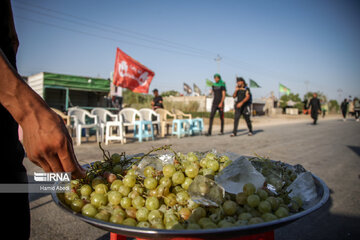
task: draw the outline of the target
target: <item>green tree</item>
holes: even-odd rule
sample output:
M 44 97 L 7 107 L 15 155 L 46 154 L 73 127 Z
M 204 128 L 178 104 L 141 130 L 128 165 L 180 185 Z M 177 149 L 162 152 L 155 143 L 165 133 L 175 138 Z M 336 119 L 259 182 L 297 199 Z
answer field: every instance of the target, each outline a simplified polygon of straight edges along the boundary
M 335 113 L 337 113 L 339 111 L 340 107 L 337 101 L 338 100 L 329 100 L 329 111 Z
M 282 108 L 286 108 L 288 105 L 288 101 L 290 101 L 290 100 L 296 103 L 293 107 L 296 108 L 298 108 L 299 111 L 302 111 L 303 107 L 303 104 L 300 97 L 299 98 L 299 94 L 295 94 L 291 93 L 288 95 L 282 95 L 280 99 L 280 107 Z
M 140 108 L 145 107 L 151 107 L 151 103 L 153 96 L 149 94 L 137 93 L 133 92 L 129 90 L 124 90 L 123 93 L 123 104 L 128 107 Z
M 179 92 L 174 90 L 169 90 L 171 91 L 166 91 L 161 93 L 162 98 L 163 97 L 174 96 L 180 96 L 180 93 Z
M 327 98 L 325 94 L 321 92 L 316 92 L 318 96 L 318 98 L 324 102 L 327 102 Z M 308 99 L 306 100 L 308 100 L 312 98 L 314 93 L 315 92 L 309 92 L 304 95 L 304 100 Z

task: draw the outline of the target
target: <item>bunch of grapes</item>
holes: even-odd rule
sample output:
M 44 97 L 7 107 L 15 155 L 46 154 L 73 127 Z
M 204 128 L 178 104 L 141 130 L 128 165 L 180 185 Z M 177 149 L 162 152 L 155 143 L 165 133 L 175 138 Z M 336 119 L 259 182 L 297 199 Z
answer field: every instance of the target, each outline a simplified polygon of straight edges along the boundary
M 90 170 L 86 179 L 71 181 L 71 191 L 62 194 L 58 194 L 59 198 L 75 212 L 81 213 L 85 216 L 112 223 L 144 228 L 167 229 L 197 229 L 220 228 L 259 223 L 269 221 L 288 216 L 290 211 L 300 211 L 302 203 L 300 199 L 284 199 L 271 193 L 265 188 L 257 189 L 250 183 L 244 185 L 243 192 L 233 195 L 226 193 L 225 201 L 219 207 L 211 207 L 201 206 L 192 200 L 187 190 L 195 178 L 200 175 L 213 179 L 216 174 L 230 164 L 231 160 L 226 156 L 219 156 L 213 153 L 197 154 L 191 152 L 186 155 L 177 153 L 174 157 L 174 164 L 165 164 L 160 172 L 150 165 L 143 169 L 143 177 L 139 176 L 136 164 L 126 168 L 120 164 L 122 156 L 118 154 L 111 155 L 104 161 L 96 163 Z

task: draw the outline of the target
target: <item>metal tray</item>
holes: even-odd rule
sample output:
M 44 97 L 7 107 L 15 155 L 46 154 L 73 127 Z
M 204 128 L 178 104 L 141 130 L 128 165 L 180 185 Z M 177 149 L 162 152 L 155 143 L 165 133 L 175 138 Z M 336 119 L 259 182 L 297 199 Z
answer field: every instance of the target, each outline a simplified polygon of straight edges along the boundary
M 239 236 L 248 235 L 269 231 L 291 223 L 315 211 L 324 205 L 327 201 L 329 197 L 329 190 L 325 183 L 318 177 L 312 174 L 316 187 L 319 199 L 319 200 L 306 210 L 300 212 L 278 220 L 251 225 L 231 227 L 231 228 L 204 229 L 200 230 L 164 230 L 152 229 L 133 227 L 106 222 L 84 216 L 80 213 L 73 212 L 70 207 L 60 201 L 55 191 L 52 194 L 53 201 L 64 211 L 74 216 L 80 220 L 88 223 L 94 226 L 104 230 L 125 236 L 149 239 L 160 239 L 183 238 L 188 238 L 219 239 L 219 234 L 221 234 L 221 239 L 232 238 Z M 59 184 L 58 181 L 55 186 Z

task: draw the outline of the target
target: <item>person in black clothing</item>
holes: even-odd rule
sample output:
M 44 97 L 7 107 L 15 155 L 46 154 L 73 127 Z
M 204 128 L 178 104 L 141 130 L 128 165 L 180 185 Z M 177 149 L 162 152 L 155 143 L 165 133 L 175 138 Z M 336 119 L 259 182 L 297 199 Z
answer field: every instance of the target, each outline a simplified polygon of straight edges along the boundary
M 159 108 L 164 108 L 163 104 L 163 100 L 162 96 L 159 95 L 158 89 L 154 89 L 153 91 L 154 95 L 154 97 L 151 103 L 153 110 L 155 110 Z
M 233 96 L 235 99 L 235 104 L 234 109 L 235 107 L 234 126 L 233 133 L 229 136 L 233 137 L 236 136 L 240 117 L 243 115 L 247 124 L 249 131 L 248 135 L 251 136 L 253 135 L 252 124 L 250 118 L 251 112 L 250 108 L 251 102 L 251 96 L 250 89 L 248 88 L 244 79 L 240 77 L 241 78 L 237 78 L 237 85 L 234 93 Z
M 163 108 L 164 108 L 163 104 L 163 100 L 162 96 L 159 95 L 158 89 L 154 89 L 153 91 L 154 95 L 154 97 L 151 103 L 152 107 L 155 112 L 156 109 Z M 159 135 L 159 128 L 158 124 L 155 124 L 155 128 L 156 128 L 157 135 Z M 152 120 L 154 121 L 156 120 L 156 116 L 152 115 Z
M 343 117 L 343 120 L 346 121 L 346 117 L 348 108 L 348 100 L 345 98 L 343 102 L 341 104 L 341 109 Z
M 0 0 L 0 128 L 1 136 L 3 140 L 0 145 L 0 155 L 2 171 L 0 175 L 0 184 L 14 184 L 27 183 L 27 177 L 26 170 L 22 163 L 24 156 L 24 147 L 28 157 L 32 162 L 41 167 L 47 172 L 72 172 L 72 176 L 78 178 L 86 177 L 85 172 L 80 166 L 76 160 L 72 145 L 71 138 L 68 133 L 63 121 L 56 113 L 51 110 L 38 94 L 33 91 L 23 80 L 17 73 L 16 66 L 16 54 L 19 43 L 15 29 L 14 24 L 10 0 Z M 0 205 L 5 206 L 3 215 L 7 217 L 1 227 L 1 233 L 5 236 L 13 236 L 17 239 L 29 239 L 30 235 L 30 215 L 28 193 L 0 193 Z M 20 142 L 18 136 L 18 123 L 22 127 L 24 135 L 23 146 Z
M 318 118 L 318 114 L 321 113 L 321 106 L 320 101 L 317 97 L 317 93 L 315 93 L 314 92 L 313 97 L 310 101 L 309 106 L 310 109 L 311 107 L 311 116 L 313 120 L 313 124 L 316 125 L 317 123 Z
M 221 136 L 224 132 L 224 102 L 226 94 L 226 88 L 225 83 L 221 78 L 220 74 L 215 74 L 214 77 L 215 83 L 213 83 L 212 87 L 212 91 L 214 95 L 211 111 L 209 123 L 209 127 L 208 132 L 205 136 L 211 136 L 212 130 L 212 126 L 215 115 L 217 111 L 219 111 L 221 126 L 220 134 Z

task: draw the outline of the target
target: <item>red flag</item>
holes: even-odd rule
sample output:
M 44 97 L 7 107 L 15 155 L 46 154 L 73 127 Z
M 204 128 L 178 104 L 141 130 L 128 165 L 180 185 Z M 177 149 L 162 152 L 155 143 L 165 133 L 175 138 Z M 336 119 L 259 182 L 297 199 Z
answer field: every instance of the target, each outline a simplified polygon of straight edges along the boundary
M 126 54 L 118 48 L 117 49 L 114 73 L 113 82 L 115 86 L 119 86 L 125 88 L 127 88 L 134 92 L 141 93 L 148 93 L 150 84 L 154 76 L 154 72 L 149 69 L 137 61 Z

